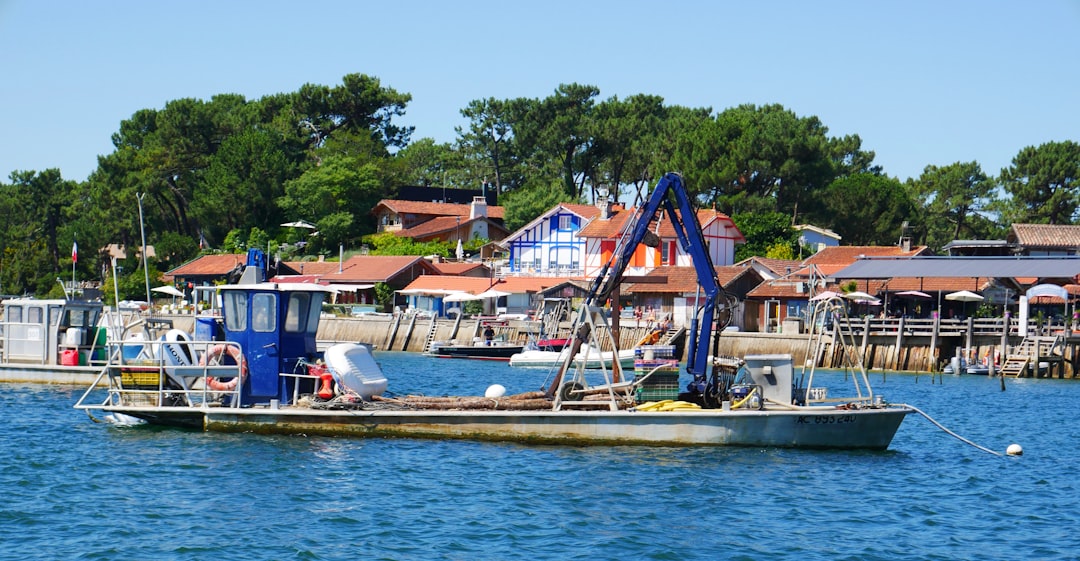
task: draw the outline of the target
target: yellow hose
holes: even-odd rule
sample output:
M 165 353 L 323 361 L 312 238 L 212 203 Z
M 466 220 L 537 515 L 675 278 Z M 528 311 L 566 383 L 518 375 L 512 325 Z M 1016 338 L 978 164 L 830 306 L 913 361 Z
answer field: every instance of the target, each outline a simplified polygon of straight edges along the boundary
M 744 398 L 732 404 L 732 409 L 736 409 L 741 407 L 744 404 L 758 391 L 758 387 L 754 387 Z

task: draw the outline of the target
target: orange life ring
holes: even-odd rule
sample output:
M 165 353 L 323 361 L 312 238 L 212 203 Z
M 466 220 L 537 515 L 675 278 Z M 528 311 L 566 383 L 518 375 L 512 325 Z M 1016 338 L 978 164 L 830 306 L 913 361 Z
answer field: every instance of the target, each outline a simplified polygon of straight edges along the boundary
M 216 391 L 229 392 L 233 391 L 242 383 L 248 374 L 246 361 L 241 352 L 239 347 L 235 345 L 216 344 L 209 349 L 200 360 L 200 366 L 207 366 L 213 358 L 218 361 L 213 364 L 219 364 L 222 357 L 227 354 L 239 365 L 240 375 L 224 382 L 215 377 L 207 376 L 205 382 L 208 388 Z

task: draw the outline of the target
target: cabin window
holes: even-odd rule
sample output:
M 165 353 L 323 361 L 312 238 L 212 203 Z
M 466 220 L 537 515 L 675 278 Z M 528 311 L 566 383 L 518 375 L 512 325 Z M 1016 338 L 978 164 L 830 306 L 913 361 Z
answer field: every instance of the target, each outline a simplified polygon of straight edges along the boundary
M 320 293 L 312 294 L 310 300 L 309 318 L 307 324 L 307 332 L 314 336 L 318 329 L 322 310 L 322 306 L 324 298 L 324 294 Z
M 20 306 L 10 306 L 6 308 L 5 315 L 5 320 L 10 323 L 21 323 L 23 320 L 23 308 Z
M 43 324 L 43 308 L 39 307 L 30 307 L 28 309 L 27 322 L 33 324 Z
M 291 333 L 296 333 L 305 331 L 308 318 L 308 308 L 310 301 L 310 295 L 306 293 L 294 293 L 290 295 L 284 326 L 284 331 Z
M 252 312 L 252 329 L 257 332 L 272 332 L 276 330 L 277 317 L 276 316 L 276 299 L 275 294 L 269 293 L 257 293 L 252 296 L 252 302 L 251 306 Z
M 247 294 L 242 292 L 227 291 L 224 295 L 224 302 L 223 309 L 227 330 L 232 331 L 242 331 L 246 330 L 247 324 Z

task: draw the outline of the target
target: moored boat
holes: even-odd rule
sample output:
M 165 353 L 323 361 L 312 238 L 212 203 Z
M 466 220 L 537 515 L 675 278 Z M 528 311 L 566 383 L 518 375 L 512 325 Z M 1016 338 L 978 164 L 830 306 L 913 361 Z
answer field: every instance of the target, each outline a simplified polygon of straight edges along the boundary
M 3 319 L 0 323 L 0 382 L 60 384 L 87 386 L 97 377 L 106 361 L 106 328 L 103 324 L 103 303 L 99 300 L 15 298 L 3 301 Z

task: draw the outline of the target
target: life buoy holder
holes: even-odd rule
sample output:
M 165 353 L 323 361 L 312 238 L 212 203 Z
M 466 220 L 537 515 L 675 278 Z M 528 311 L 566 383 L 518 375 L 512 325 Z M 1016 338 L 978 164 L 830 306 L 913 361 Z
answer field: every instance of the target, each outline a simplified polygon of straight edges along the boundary
M 232 358 L 239 367 L 239 376 L 234 377 L 227 381 L 223 381 L 215 377 L 207 376 L 205 382 L 207 387 L 212 390 L 226 392 L 235 391 L 238 386 L 242 384 L 248 373 L 246 361 L 238 345 L 215 344 L 206 352 L 200 360 L 200 366 L 206 366 L 210 364 L 220 364 L 221 358 L 227 355 Z

